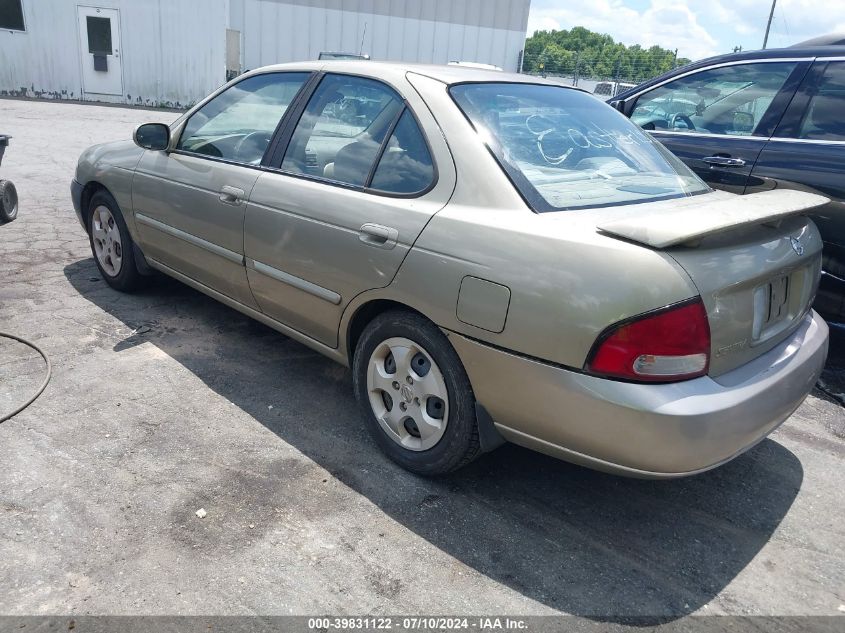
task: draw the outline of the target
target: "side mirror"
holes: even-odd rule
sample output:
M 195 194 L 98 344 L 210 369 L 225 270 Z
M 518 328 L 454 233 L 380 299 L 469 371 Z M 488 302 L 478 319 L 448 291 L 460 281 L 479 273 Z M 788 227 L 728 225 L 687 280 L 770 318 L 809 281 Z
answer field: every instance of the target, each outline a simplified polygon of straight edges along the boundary
M 170 129 L 167 125 L 160 123 L 149 123 L 138 126 L 133 135 L 133 140 L 139 147 L 150 150 L 159 151 L 166 150 L 169 145 L 170 139 Z
M 621 100 L 612 100 L 614 101 L 610 101 L 610 105 L 615 109 L 620 112 L 624 113 L 625 105 L 625 101 Z

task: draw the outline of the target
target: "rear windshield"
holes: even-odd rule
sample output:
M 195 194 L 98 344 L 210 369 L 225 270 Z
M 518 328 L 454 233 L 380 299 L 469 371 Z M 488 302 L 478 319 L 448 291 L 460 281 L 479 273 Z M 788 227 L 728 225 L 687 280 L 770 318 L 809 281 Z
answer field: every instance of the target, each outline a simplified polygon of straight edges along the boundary
M 615 110 L 590 94 L 562 87 L 512 83 L 476 83 L 454 85 L 450 90 L 452 96 L 523 196 L 536 211 L 543 212 L 629 204 L 695 195 L 709 191 L 708 186 L 657 141 Z

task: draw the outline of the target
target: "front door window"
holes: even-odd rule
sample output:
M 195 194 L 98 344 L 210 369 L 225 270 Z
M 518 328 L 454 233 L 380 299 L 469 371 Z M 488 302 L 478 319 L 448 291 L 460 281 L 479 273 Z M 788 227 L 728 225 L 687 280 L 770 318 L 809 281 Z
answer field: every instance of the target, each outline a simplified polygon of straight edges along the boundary
M 309 77 L 309 73 L 270 73 L 250 77 L 230 87 L 193 113 L 185 126 L 178 144 L 178 150 L 244 164 L 259 165 L 281 119 L 300 90 Z
M 706 70 L 679 78 L 652 90 L 639 97 L 631 116 L 633 121 L 648 130 L 666 130 L 676 132 L 695 132 L 709 134 L 741 136 L 752 135 L 775 97 L 782 88 L 796 66 L 796 62 L 768 62 L 725 66 Z

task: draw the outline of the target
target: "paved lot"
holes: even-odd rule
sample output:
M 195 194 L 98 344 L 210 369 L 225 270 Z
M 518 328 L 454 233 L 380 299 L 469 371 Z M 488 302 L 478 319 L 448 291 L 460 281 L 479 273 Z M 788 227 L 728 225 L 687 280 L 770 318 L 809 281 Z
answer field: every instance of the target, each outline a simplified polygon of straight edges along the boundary
M 86 239 L 73 214 L 68 189 L 78 153 L 90 143 L 129 137 L 135 123 L 175 118 L 166 112 L 0 99 L 0 131 L 14 136 L 0 173 L 16 182 L 22 202 L 19 220 L 0 228 L 0 328 L 35 340 L 52 358 L 55 375 L 37 403 L 0 427 L 0 614 L 139 614 L 482 613 L 681 616 L 688 613 L 773 614 L 837 614 L 845 610 L 845 411 L 840 405 L 842 353 L 832 360 L 825 393 L 816 392 L 778 432 L 741 458 L 708 474 L 673 482 L 634 481 L 599 474 L 507 445 L 454 476 L 432 481 L 410 475 L 383 459 L 367 436 L 354 408 L 349 373 L 296 343 L 179 284 L 163 279 L 139 295 L 113 293 L 98 276 Z M 20 345 L 0 340 L 0 411 L 8 411 L 41 380 L 39 358 Z M 209 514 L 202 521 L 193 514 L 202 506 Z

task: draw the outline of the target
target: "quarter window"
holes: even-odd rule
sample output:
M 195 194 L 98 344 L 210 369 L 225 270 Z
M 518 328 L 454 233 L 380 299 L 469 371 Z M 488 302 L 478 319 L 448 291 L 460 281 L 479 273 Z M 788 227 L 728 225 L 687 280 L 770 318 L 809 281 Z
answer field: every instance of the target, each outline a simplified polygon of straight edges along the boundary
M 366 187 L 374 163 L 377 159 L 383 143 L 403 107 L 403 102 L 397 93 L 380 82 L 366 78 L 340 75 L 326 75 L 312 96 L 294 132 L 283 160 L 282 169 L 289 172 L 316 176 L 359 187 Z
M 190 116 L 176 149 L 252 165 L 259 165 L 281 119 L 309 76 L 309 73 L 271 73 L 250 77 L 229 88 Z
M 390 138 L 376 170 L 370 187 L 385 192 L 399 194 L 411 194 L 420 192 L 429 188 L 434 178 L 434 168 L 431 156 L 423 135 L 410 111 L 406 109 L 399 120 Z
M 22 5 L 22 0 L 0 0 L 0 29 L 5 30 L 10 30 L 25 31 L 25 26 Z
M 645 94 L 639 98 L 631 115 L 632 120 L 646 129 L 728 135 L 750 135 L 754 133 L 774 98 L 782 88 L 796 66 L 796 62 L 768 62 L 727 66 L 702 71 L 676 79 Z
M 845 62 L 831 62 L 827 66 L 817 87 L 811 97 L 800 128 L 799 137 L 803 139 L 845 141 L 845 83 Z

